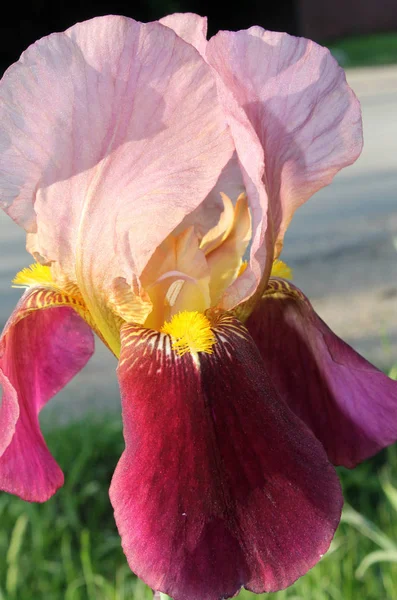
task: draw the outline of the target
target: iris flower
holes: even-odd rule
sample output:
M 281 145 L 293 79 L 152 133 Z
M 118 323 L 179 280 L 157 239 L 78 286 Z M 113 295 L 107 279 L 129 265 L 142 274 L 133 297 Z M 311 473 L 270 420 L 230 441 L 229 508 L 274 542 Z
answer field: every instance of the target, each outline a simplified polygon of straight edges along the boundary
M 304 294 L 290 282 L 290 269 L 279 259 L 285 232 L 295 210 L 359 155 L 362 144 L 360 107 L 340 68 L 327 50 L 310 41 L 256 27 L 240 32 L 220 32 L 207 42 L 205 19 L 193 14 L 175 14 L 148 25 L 118 16 L 99 17 L 37 41 L 5 73 L 1 84 L 0 205 L 27 233 L 27 247 L 36 262 L 16 275 L 14 285 L 27 288 L 6 325 L 0 341 L 0 375 L 3 395 L 0 411 L 0 488 L 30 501 L 45 502 L 63 483 L 63 474 L 47 448 L 39 427 L 38 412 L 88 361 L 93 352 L 93 331 L 118 359 L 125 446 L 111 483 L 110 496 L 128 565 L 149 585 L 179 600 L 212 600 L 232 596 L 243 586 L 258 593 L 284 589 L 311 568 L 327 550 L 340 518 L 342 496 L 334 465 L 353 466 L 397 439 L 397 385 L 343 342 L 317 316 Z

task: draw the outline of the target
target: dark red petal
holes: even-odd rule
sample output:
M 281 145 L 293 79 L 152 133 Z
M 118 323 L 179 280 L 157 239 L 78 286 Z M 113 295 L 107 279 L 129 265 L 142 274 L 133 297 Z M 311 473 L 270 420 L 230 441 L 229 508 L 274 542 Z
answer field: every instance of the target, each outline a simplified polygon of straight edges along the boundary
M 38 418 L 39 411 L 86 363 L 93 352 L 93 336 L 91 330 L 73 309 L 65 307 L 50 308 L 26 313 L 26 304 L 27 294 L 14 312 L 0 340 L 0 382 L 3 392 L 2 404 L 0 410 L 0 433 L 2 437 L 0 448 L 0 489 L 17 495 L 28 501 L 46 501 L 63 483 L 63 474 L 48 449 L 41 433 Z
M 274 386 L 291 408 L 311 429 L 324 446 L 333 464 L 351 467 L 397 440 L 397 383 L 378 370 L 333 333 L 314 311 L 308 300 L 299 289 L 283 279 L 270 279 L 268 291 L 246 324 L 261 353 Z
M 169 336 L 132 326 L 122 327 L 122 351 L 118 372 L 121 389 L 126 447 L 114 474 L 110 494 L 124 549 L 131 567 L 147 584 L 168 594 L 175 600 L 212 600 L 233 596 L 242 585 L 256 592 L 278 590 L 287 586 L 313 566 L 327 549 L 339 520 L 342 501 L 339 483 L 320 443 L 278 397 L 267 378 L 260 355 L 244 327 L 235 319 L 223 316 L 215 330 L 217 341 L 212 355 L 200 353 L 196 362 L 189 353 L 180 358 L 172 351 Z

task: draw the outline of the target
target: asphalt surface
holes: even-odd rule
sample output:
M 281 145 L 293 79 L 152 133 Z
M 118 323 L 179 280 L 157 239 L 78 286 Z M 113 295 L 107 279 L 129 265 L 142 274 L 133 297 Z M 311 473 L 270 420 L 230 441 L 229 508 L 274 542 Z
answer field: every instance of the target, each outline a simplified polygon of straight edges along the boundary
M 361 69 L 348 72 L 348 80 L 362 102 L 365 145 L 363 153 L 356 164 L 339 174 L 331 185 L 322 190 L 297 212 L 287 234 L 282 258 L 294 268 L 294 282 L 309 296 L 318 312 L 331 328 L 365 356 L 379 366 L 386 367 L 397 361 L 397 66 L 372 69 Z M 116 360 L 98 341 L 96 354 L 87 367 L 52 401 L 43 418 L 53 421 L 78 416 L 84 412 L 95 414 L 99 411 L 113 410 L 119 406 L 119 394 L 115 372 Z M 5 323 L 21 293 L 10 287 L 10 281 L 18 270 L 32 262 L 25 250 L 25 237 L 23 232 L 0 210 L 0 326 Z
M 355 164 L 338 174 L 331 185 L 320 191 L 296 213 L 286 237 L 284 259 L 294 268 L 295 282 L 309 296 L 319 313 L 332 329 L 378 366 L 386 367 L 397 361 L 397 66 L 374 69 L 361 69 L 348 72 L 348 80 L 361 101 L 364 127 L 364 150 Z

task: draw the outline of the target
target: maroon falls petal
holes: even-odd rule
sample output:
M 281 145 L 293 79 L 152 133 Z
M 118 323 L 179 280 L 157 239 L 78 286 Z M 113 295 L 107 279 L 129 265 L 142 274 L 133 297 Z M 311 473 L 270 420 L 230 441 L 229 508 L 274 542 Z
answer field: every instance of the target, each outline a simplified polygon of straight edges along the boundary
M 320 444 L 305 426 L 279 398 L 264 370 L 263 362 L 251 338 L 239 321 L 225 314 L 213 329 L 216 339 L 212 354 L 202 352 L 180 356 L 173 349 L 168 335 L 130 325 L 122 327 L 122 348 L 118 372 L 121 390 L 126 448 L 114 473 L 110 494 L 123 547 L 131 567 L 151 588 L 163 591 L 176 600 L 213 600 L 233 596 L 242 585 L 256 592 L 279 590 L 289 585 L 314 565 L 327 550 L 339 520 L 342 500 L 338 479 Z
M 261 353 L 273 385 L 290 407 L 311 429 L 324 446 L 333 464 L 352 467 L 397 440 L 397 383 L 373 366 L 333 333 L 314 311 L 310 303 L 300 290 L 287 281 L 280 279 L 271 279 L 266 293 L 246 324 Z

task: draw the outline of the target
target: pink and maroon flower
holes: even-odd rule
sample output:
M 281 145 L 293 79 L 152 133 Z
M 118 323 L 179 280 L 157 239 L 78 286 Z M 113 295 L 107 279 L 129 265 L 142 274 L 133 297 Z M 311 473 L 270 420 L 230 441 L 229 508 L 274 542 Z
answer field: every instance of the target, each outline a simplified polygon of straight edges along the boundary
M 10 318 L 0 340 L 0 380 L 3 396 L 0 408 L 0 488 L 30 501 L 46 501 L 63 483 L 63 474 L 46 447 L 39 427 L 38 412 L 87 362 L 93 351 L 93 330 L 119 359 L 118 369 L 124 424 L 125 448 L 111 483 L 110 496 L 126 556 L 132 569 L 152 587 L 180 600 L 213 600 L 232 596 L 243 586 L 256 592 L 281 590 L 306 572 L 325 554 L 339 521 L 343 497 L 333 465 L 353 466 L 397 439 L 397 384 L 375 369 L 330 331 L 301 292 L 288 281 L 288 270 L 279 259 L 285 231 L 296 209 L 360 154 L 362 143 L 360 107 L 342 72 L 327 50 L 310 41 L 254 27 L 246 31 L 221 32 L 206 42 L 206 20 L 193 14 L 176 14 L 147 25 L 114 15 L 95 19 L 35 42 L 5 74 L 0 86 L 1 136 L 0 202 L 2 207 L 27 233 L 27 246 L 37 263 L 17 274 L 13 284 L 28 288 Z

